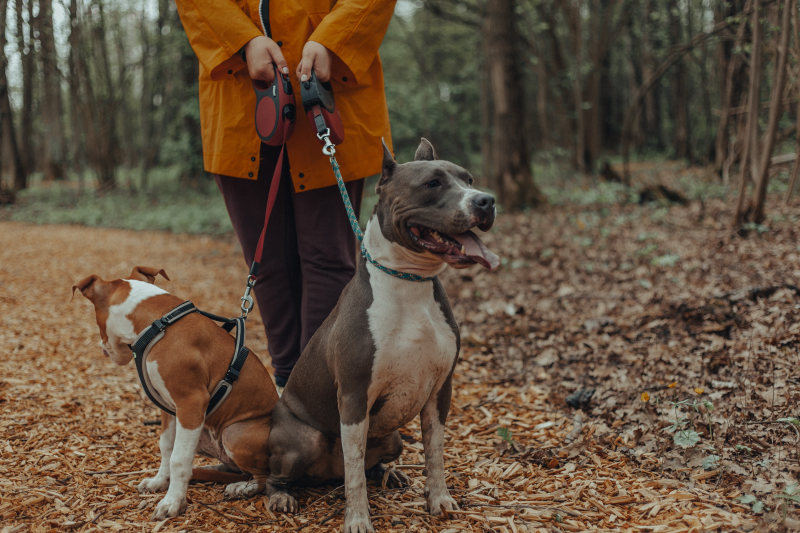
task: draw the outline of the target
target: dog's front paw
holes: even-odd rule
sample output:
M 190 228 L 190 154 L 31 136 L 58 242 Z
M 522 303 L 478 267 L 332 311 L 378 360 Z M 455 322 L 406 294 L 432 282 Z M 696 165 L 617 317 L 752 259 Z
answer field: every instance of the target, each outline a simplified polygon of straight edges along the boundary
M 259 486 L 258 480 L 248 480 L 229 484 L 225 487 L 224 496 L 227 499 L 242 499 L 251 497 L 257 494 L 263 490 L 263 486 Z
M 348 506 L 345 511 L 345 515 L 343 531 L 345 533 L 374 533 L 374 529 L 371 523 L 369 516 L 368 511 L 352 509 L 352 508 Z
M 146 478 L 140 482 L 137 488 L 140 493 L 147 493 L 164 491 L 168 488 L 169 482 L 169 478 L 156 476 L 150 478 Z
M 175 517 L 183 513 L 187 506 L 187 502 L 185 496 L 179 497 L 174 497 L 167 494 L 157 505 L 153 515 L 153 520 L 158 520 L 170 517 Z
M 297 500 L 292 496 L 286 492 L 282 491 L 277 491 L 270 494 L 269 499 L 268 506 L 271 511 L 275 511 L 287 513 L 296 513 L 298 509 Z
M 446 489 L 438 492 L 433 491 L 427 492 L 427 505 L 429 513 L 433 515 L 440 515 L 449 511 L 453 511 L 458 509 L 458 506 L 456 502 L 450 495 Z

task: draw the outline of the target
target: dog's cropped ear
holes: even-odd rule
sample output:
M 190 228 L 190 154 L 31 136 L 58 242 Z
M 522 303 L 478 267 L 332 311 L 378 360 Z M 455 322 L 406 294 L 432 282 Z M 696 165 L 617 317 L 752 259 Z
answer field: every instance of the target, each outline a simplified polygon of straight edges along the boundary
M 383 154 L 383 158 L 381 178 L 378 183 L 377 188 L 386 183 L 391 177 L 397 164 L 391 152 L 383 139 L 382 138 Z
M 414 160 L 419 161 L 423 160 L 428 161 L 437 160 L 437 155 L 433 146 L 426 138 L 422 137 L 419 145 L 416 150 Z
M 74 294 L 76 290 L 79 290 L 84 296 L 90 300 L 94 301 L 95 294 L 93 284 L 101 278 L 95 274 L 93 274 L 80 281 L 76 284 L 72 286 L 72 296 L 74 299 Z
M 139 266 L 133 267 L 133 269 L 128 279 L 133 279 L 151 283 L 155 283 L 156 276 L 160 274 L 160 275 L 169 281 L 169 277 L 163 269 L 158 269 L 153 267 Z

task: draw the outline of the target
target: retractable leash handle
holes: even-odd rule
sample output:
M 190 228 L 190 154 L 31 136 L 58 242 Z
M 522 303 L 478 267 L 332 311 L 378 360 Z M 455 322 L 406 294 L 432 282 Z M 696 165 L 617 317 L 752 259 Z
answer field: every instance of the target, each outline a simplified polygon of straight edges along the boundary
M 301 96 L 302 103 L 307 116 L 319 140 L 324 143 L 323 153 L 331 157 L 336 150 L 331 147 L 344 141 L 344 128 L 340 117 L 335 105 L 331 83 L 321 82 L 312 69 L 310 78 L 300 84 Z
M 274 74 L 274 81 L 270 84 L 262 80 L 251 80 L 256 96 L 255 123 L 257 134 L 263 143 L 272 146 L 280 146 L 284 144 L 293 131 L 296 115 L 296 107 L 292 85 L 287 75 L 278 72 L 276 64 L 272 63 Z

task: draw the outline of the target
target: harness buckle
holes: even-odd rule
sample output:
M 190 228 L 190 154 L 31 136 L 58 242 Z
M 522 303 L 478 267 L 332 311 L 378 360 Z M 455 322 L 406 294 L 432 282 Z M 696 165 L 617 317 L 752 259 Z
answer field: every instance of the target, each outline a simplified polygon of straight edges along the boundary
M 162 332 L 166 329 L 167 325 L 167 324 L 163 319 L 163 317 L 156 320 L 152 323 L 152 326 L 156 328 L 161 332 Z
M 240 373 L 239 371 L 233 368 L 229 368 L 225 375 L 224 380 L 225 381 L 231 384 L 232 384 L 236 381 L 237 381 Z

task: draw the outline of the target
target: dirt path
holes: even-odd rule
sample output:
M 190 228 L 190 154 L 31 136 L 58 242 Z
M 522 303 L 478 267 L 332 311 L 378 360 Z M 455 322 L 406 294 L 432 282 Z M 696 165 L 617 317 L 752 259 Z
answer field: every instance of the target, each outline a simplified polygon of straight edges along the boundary
M 97 329 L 88 301 L 70 298 L 71 285 L 91 272 L 109 278 L 126 275 L 135 264 L 164 267 L 172 281 L 160 283 L 169 291 L 192 300 L 201 308 L 221 314 L 236 314 L 245 271 L 238 249 L 231 242 L 170 234 L 0 223 L 0 495 L 0 531 L 241 531 L 248 527 L 269 530 L 336 531 L 342 526 L 343 490 L 333 486 L 300 491 L 301 512 L 293 516 L 274 515 L 266 510 L 263 496 L 242 501 L 222 501 L 222 486 L 196 484 L 189 487 L 190 506 L 185 515 L 158 523 L 149 521 L 159 495 L 139 495 L 135 486 L 158 467 L 157 410 L 144 399 L 133 366 L 116 367 L 99 351 Z M 477 282 L 489 279 L 486 274 L 461 272 L 447 276 L 448 290 L 464 302 L 456 307 L 457 319 L 466 321 L 464 360 L 459 364 L 447 437 L 448 482 L 462 510 L 447 519 L 431 518 L 424 509 L 421 443 L 417 426 L 407 427 L 405 449 L 399 465 L 414 481 L 407 491 L 369 489 L 375 527 L 381 531 L 563 531 L 602 530 L 658 531 L 751 530 L 759 518 L 735 498 L 743 493 L 720 477 L 719 471 L 686 467 L 687 475 L 677 476 L 663 469 L 656 454 L 635 458 L 623 435 L 609 441 L 606 424 L 589 411 L 568 410 L 557 395 L 559 381 L 526 379 L 527 369 L 548 367 L 524 361 L 513 379 L 498 374 L 500 340 L 479 326 L 493 327 L 498 317 L 516 315 L 516 308 L 470 317 L 480 309 L 470 306 L 479 291 L 498 290 L 495 299 L 518 305 L 498 288 L 517 282 L 518 268 L 508 268 L 486 287 Z M 266 342 L 256 313 L 248 329 L 248 343 L 258 354 L 266 353 Z M 527 339 L 529 330 L 517 331 L 515 319 L 507 319 L 506 338 Z M 534 285 L 529 274 L 525 291 Z M 789 520 L 797 508 L 790 507 Z

